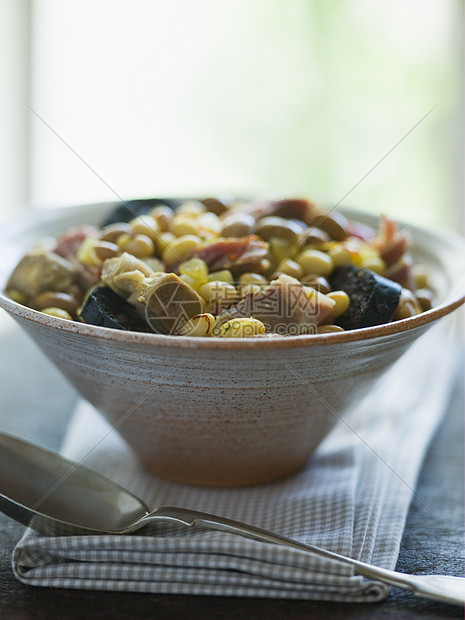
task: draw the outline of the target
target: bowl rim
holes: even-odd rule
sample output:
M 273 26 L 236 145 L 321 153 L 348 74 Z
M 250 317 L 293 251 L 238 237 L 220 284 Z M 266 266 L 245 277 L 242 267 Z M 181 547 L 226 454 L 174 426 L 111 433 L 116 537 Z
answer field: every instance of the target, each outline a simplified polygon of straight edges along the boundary
M 65 332 L 106 340 L 144 345 L 188 349 L 194 348 L 223 350 L 234 349 L 258 349 L 308 347 L 330 344 L 334 345 L 397 335 L 422 327 L 426 327 L 439 319 L 448 315 L 465 303 L 465 286 L 461 291 L 454 290 L 452 296 L 431 309 L 412 317 L 375 326 L 339 332 L 318 334 L 305 334 L 279 337 L 255 337 L 231 339 L 218 337 L 201 338 L 189 336 L 177 336 L 112 329 L 54 317 L 20 304 L 7 297 L 3 290 L 0 290 L 0 307 L 15 317 L 36 323 L 47 328 L 56 328 Z M 415 239 L 415 231 L 439 237 L 457 250 L 461 244 L 465 251 L 465 239 L 454 231 L 443 229 L 432 230 L 396 219 L 397 223 L 412 230 Z M 24 217 L 31 213 L 37 216 L 44 215 L 49 221 L 50 214 L 63 214 L 85 208 L 105 208 L 116 203 L 107 201 L 55 208 L 36 209 L 32 211 L 22 211 L 19 216 Z M 340 211 L 352 219 L 371 220 L 379 215 L 341 206 Z M 18 220 L 18 215 L 9 221 L 14 222 Z

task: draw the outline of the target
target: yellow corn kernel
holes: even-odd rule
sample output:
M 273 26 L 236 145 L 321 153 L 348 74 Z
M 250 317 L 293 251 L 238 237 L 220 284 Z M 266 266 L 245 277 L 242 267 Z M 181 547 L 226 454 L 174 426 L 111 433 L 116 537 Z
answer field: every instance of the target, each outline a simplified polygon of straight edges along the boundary
M 329 248 L 327 252 L 333 263 L 334 267 L 338 267 L 348 265 L 352 263 L 352 256 L 349 250 L 344 247 L 343 245 L 336 243 L 333 247 Z
M 268 258 L 264 258 L 260 260 L 260 262 L 256 265 L 257 267 L 257 271 L 263 273 L 269 272 L 269 269 L 270 271 L 272 265 L 270 260 Z
M 197 235 L 184 235 L 173 240 L 174 241 L 169 242 L 162 255 L 163 260 L 166 265 L 172 265 L 188 257 L 194 250 L 200 246 L 201 240 Z
M 335 304 L 332 309 L 332 314 L 334 318 L 341 316 L 348 308 L 350 304 L 350 299 L 347 293 L 342 290 L 328 292 L 326 295 L 335 302 Z
M 361 261 L 360 251 L 363 246 L 367 246 L 365 242 L 358 238 L 349 236 L 343 243 L 343 247 L 350 253 L 352 262 L 356 266 L 360 266 Z
M 334 333 L 346 331 L 341 327 L 333 324 L 328 324 L 330 325 L 323 325 L 317 326 L 316 331 L 317 334 Z
M 234 279 L 233 275 L 231 271 L 226 269 L 224 270 L 217 271 L 215 272 L 211 272 L 208 276 L 208 281 L 219 281 L 226 282 L 230 284 L 234 284 Z
M 293 277 L 299 280 L 303 275 L 303 270 L 301 266 L 295 261 L 289 258 L 286 258 L 277 266 L 276 271 Z
M 411 317 L 421 313 L 422 309 L 420 305 L 413 292 L 403 287 L 402 289 L 401 295 L 396 309 L 393 316 L 393 320 L 399 320 Z
M 59 318 L 68 320 L 72 320 L 72 317 L 69 312 L 61 308 L 55 307 L 48 307 L 41 310 L 42 313 Z
M 14 301 L 20 304 L 25 305 L 26 305 L 27 301 L 27 297 L 25 294 L 18 290 L 13 288 L 8 288 L 6 291 L 7 296 Z
M 412 274 L 414 281 L 416 289 L 423 289 L 429 287 L 429 277 L 427 269 L 423 265 L 419 264 L 412 265 Z
M 330 275 L 334 267 L 331 257 L 327 254 L 318 250 L 310 249 L 305 249 L 297 256 L 296 261 L 302 268 L 305 275 L 312 274 L 323 276 L 327 276 Z
M 101 265 L 102 261 L 96 256 L 94 248 L 97 239 L 91 237 L 87 237 L 81 244 L 78 250 L 77 255 L 77 259 L 81 262 L 87 265 L 93 266 L 97 266 Z
M 180 205 L 178 209 L 176 210 L 176 214 L 180 214 L 187 215 L 196 216 L 207 211 L 206 206 L 198 201 L 193 200 L 191 201 L 187 201 Z
M 328 294 L 325 294 L 309 286 L 304 286 L 304 290 L 307 298 L 312 305 L 317 309 L 321 306 L 329 309 L 333 310 L 336 304 L 335 300 L 330 298 Z
M 326 294 L 332 290 L 330 285 L 328 281 L 323 277 L 310 274 L 301 278 L 301 283 L 308 287 L 310 287 L 324 294 Z
M 191 275 L 187 274 L 181 274 L 179 277 L 182 281 L 189 285 L 192 288 L 197 291 L 198 291 L 198 283 Z
M 331 250 L 333 250 L 339 245 L 340 245 L 338 242 L 334 241 L 326 241 L 324 242 L 323 242 L 312 244 L 314 246 L 318 245 L 318 250 L 330 253 Z
M 87 237 L 81 244 L 78 250 L 77 257 L 80 262 L 92 266 L 100 266 L 104 260 L 119 255 L 119 247 L 114 243 L 91 237 Z
M 297 249 L 297 246 L 283 239 L 275 237 L 271 237 L 269 241 L 271 253 L 275 261 L 279 263 L 286 258 L 294 257 Z
M 140 215 L 129 222 L 131 229 L 132 235 L 142 234 L 148 237 L 155 243 L 156 243 L 160 232 L 157 223 L 154 218 L 149 215 Z
M 196 290 L 197 290 L 208 281 L 208 268 L 205 262 L 199 258 L 192 258 L 180 265 L 179 268 L 180 278 L 191 286 Z
M 120 254 L 119 247 L 114 243 L 106 241 L 100 240 L 96 240 L 93 250 L 94 254 L 101 263 L 108 258 L 112 258 Z
M 208 269 L 207 265 L 204 260 L 195 257 L 180 264 L 179 271 L 181 274 L 188 273 L 197 279 L 207 281 L 208 279 Z
M 218 336 L 226 338 L 243 338 L 258 335 L 265 333 L 265 325 L 257 319 L 251 318 L 238 318 L 232 319 L 221 325 Z
M 164 272 L 164 265 L 160 259 L 153 257 L 149 257 L 145 259 L 144 258 L 144 263 L 154 272 Z
M 157 240 L 156 239 L 156 244 L 157 253 L 160 257 L 166 249 L 173 240 L 174 242 L 175 236 L 170 232 L 161 232 Z
M 198 292 L 205 301 L 215 307 L 224 306 L 228 306 L 237 301 L 237 293 L 236 289 L 233 285 L 223 281 L 209 281 L 199 288 Z
M 46 308 L 57 308 L 65 310 L 71 315 L 75 314 L 78 308 L 80 299 L 67 293 L 55 291 L 47 290 L 35 297 L 33 301 L 33 307 L 39 310 Z
M 205 337 L 211 335 L 215 325 L 216 321 L 215 317 L 209 313 L 197 314 L 189 320 L 178 330 L 178 334 L 183 336 L 198 337 Z
M 196 222 L 200 236 L 208 238 L 213 236 L 217 236 L 220 232 L 222 227 L 222 222 L 219 217 L 215 214 L 211 212 L 201 213 L 196 219 Z
M 366 243 L 362 242 L 358 250 L 358 259 L 357 263 L 360 267 L 371 270 L 381 275 L 385 272 L 386 268 L 386 262 L 382 259 L 378 250 L 372 246 Z
M 116 243 L 119 236 L 125 233 L 129 234 L 131 231 L 131 226 L 127 223 L 118 223 L 110 224 L 104 227 L 101 232 L 100 239 L 107 242 Z
M 173 218 L 170 227 L 170 232 L 176 237 L 180 237 L 186 235 L 198 235 L 198 227 L 195 219 L 191 215 L 176 214 Z
M 256 284 L 260 286 L 267 285 L 268 281 L 263 275 L 252 272 L 246 272 L 241 274 L 239 278 L 239 282 L 242 286 L 242 284 Z
M 144 234 L 136 234 L 135 236 L 124 234 L 118 238 L 117 243 L 118 246 L 122 252 L 126 252 L 136 257 L 141 259 L 153 256 L 155 249 L 154 241 Z
M 170 225 L 173 218 L 174 214 L 173 210 L 169 207 L 165 205 L 160 205 L 153 208 L 150 212 L 150 216 L 156 221 L 158 228 L 159 232 L 165 232 L 169 230 Z
M 384 274 L 386 270 L 386 264 L 384 260 L 380 257 L 373 256 L 373 257 L 362 258 L 360 265 L 361 267 L 372 271 L 380 275 Z
M 433 297 L 434 299 L 433 293 L 430 289 L 426 288 L 423 288 L 415 290 L 415 296 L 420 307 L 424 311 L 431 309 L 433 305 Z

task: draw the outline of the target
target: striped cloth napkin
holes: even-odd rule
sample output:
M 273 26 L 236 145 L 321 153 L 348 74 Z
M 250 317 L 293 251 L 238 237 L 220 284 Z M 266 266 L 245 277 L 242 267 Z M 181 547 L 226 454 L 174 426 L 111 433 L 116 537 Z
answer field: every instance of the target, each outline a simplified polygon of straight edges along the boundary
M 171 505 L 205 511 L 243 521 L 386 568 L 394 568 L 409 506 L 425 451 L 443 415 L 454 378 L 454 358 L 438 326 L 422 337 L 373 390 L 322 443 L 303 471 L 281 481 L 244 488 L 218 489 L 188 486 L 163 480 L 142 470 L 136 457 L 124 442 L 87 403 L 79 403 L 61 451 L 68 457 L 78 460 L 87 455 L 84 464 L 111 478 L 141 498 L 151 507 Z M 160 593 L 266 597 L 361 602 L 378 601 L 387 596 L 389 588 L 383 584 L 354 575 L 350 567 L 300 551 L 241 538 L 230 534 L 161 524 L 153 526 L 144 533 L 127 536 L 103 535 L 59 537 L 40 536 L 28 529 L 14 551 L 13 566 L 16 577 L 25 584 L 52 587 Z

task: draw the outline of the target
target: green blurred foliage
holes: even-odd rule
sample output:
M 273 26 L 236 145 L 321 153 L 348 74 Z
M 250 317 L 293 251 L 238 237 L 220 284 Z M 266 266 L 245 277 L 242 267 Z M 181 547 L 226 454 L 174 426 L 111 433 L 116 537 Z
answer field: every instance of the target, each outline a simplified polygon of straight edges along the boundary
M 210 53 L 206 53 L 192 70 L 189 111 L 193 125 L 201 129 L 202 155 L 211 161 L 212 171 L 228 166 L 236 170 L 237 183 L 243 191 L 321 194 L 336 203 L 349 193 L 342 203 L 413 220 L 436 218 L 452 225 L 457 217 L 458 187 L 456 156 L 460 149 L 460 132 L 453 132 L 454 122 L 459 120 L 461 87 L 460 24 L 461 3 L 453 0 L 395 0 L 388 2 L 374 0 L 292 0 L 286 3 L 279 0 L 255 0 L 211 5 L 212 17 L 208 31 Z
M 463 81 L 462 76 L 463 0 L 195 0 L 138 0 L 129 4 L 126 0 L 69 0 L 65 3 L 43 0 L 34 4 L 33 107 L 99 175 L 94 175 L 37 118 L 32 121 L 33 199 L 43 203 L 114 199 L 115 189 L 120 196 L 210 194 L 223 191 L 241 194 L 304 194 L 347 205 L 427 225 L 438 221 L 457 228 L 463 216 Z

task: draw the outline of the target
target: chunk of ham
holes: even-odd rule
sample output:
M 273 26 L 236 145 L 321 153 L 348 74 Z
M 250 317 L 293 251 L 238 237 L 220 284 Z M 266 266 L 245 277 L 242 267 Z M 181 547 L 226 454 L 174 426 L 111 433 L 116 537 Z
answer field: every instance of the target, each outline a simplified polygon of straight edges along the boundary
M 92 287 L 100 283 L 101 267 L 81 263 L 77 258 L 77 256 L 80 246 L 87 237 L 92 237 L 96 238 L 100 235 L 98 229 L 92 226 L 86 225 L 70 229 L 58 237 L 56 246 L 53 251 L 55 253 L 71 262 L 74 266 L 76 271 L 76 282 L 83 292 L 87 292 Z
M 396 262 L 409 250 L 411 243 L 411 238 L 408 232 L 404 230 L 399 230 L 397 223 L 383 214 L 380 219 L 380 227 L 378 233 L 371 243 L 380 253 L 382 259 L 390 266 Z
M 412 270 L 413 260 L 410 254 L 407 253 L 402 256 L 394 263 L 387 268 L 384 274 L 385 277 L 400 284 L 405 288 L 412 290 L 415 290 L 415 285 Z
M 75 258 L 82 243 L 87 237 L 92 237 L 96 238 L 100 235 L 98 229 L 92 226 L 87 225 L 70 229 L 58 237 L 56 246 L 53 250 L 55 253 L 66 259 Z
M 193 252 L 191 256 L 201 258 L 208 266 L 210 271 L 215 271 L 223 269 L 258 263 L 267 256 L 269 248 L 269 244 L 254 235 L 250 235 L 242 238 L 237 238 L 233 237 L 220 239 L 203 246 Z
M 354 237 L 367 242 L 373 240 L 376 234 L 376 232 L 374 228 L 368 225 L 357 222 L 349 221 L 347 227 L 347 237 Z
M 412 273 L 412 267 L 413 261 L 409 251 L 412 242 L 410 234 L 405 230 L 399 230 L 397 223 L 383 214 L 380 219 L 380 228 L 376 237 L 371 241 L 371 245 L 379 251 L 381 257 L 387 265 L 387 269 L 384 276 L 400 284 L 404 287 L 412 290 L 415 288 Z

